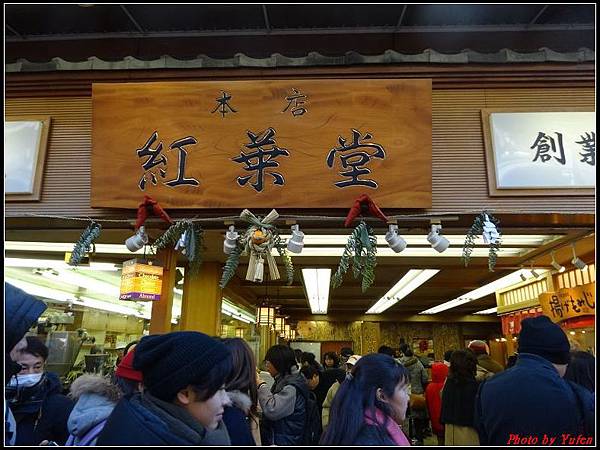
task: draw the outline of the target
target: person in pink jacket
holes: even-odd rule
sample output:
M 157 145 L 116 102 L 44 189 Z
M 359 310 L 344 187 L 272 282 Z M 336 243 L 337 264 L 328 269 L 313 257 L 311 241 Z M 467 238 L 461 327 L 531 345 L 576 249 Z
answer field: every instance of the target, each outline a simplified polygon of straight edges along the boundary
M 441 405 L 441 396 L 440 394 L 446 380 L 448 373 L 448 366 L 441 362 L 434 362 L 431 367 L 431 376 L 432 380 L 428 385 L 425 392 L 425 396 L 430 417 L 432 429 L 433 433 L 437 436 L 439 445 L 444 445 L 444 425 L 440 423 Z

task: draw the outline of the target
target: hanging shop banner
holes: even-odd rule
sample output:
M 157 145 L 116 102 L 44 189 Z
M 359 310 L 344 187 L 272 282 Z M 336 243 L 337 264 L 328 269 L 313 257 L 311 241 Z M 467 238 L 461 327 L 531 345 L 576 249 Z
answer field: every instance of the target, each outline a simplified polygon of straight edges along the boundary
M 561 289 L 557 292 L 540 294 L 539 298 L 544 314 L 551 318 L 555 322 L 560 322 L 577 317 L 584 316 L 595 315 L 595 282 L 567 289 Z
M 517 311 L 507 314 L 501 316 L 501 320 L 503 335 L 507 336 L 519 334 L 521 330 L 521 324 L 522 320 L 529 318 L 533 318 L 544 314 L 541 307 L 527 309 L 525 310 Z
M 490 195 L 594 195 L 596 177 L 595 152 L 595 113 L 591 111 L 545 112 L 508 110 L 496 110 L 484 109 L 482 113 Z
M 165 208 L 346 208 L 359 194 L 366 193 L 382 208 L 431 208 L 431 80 L 291 80 L 278 81 L 244 81 L 93 84 L 92 177 L 92 207 L 136 208 L 144 194 L 150 195 Z
M 136 259 L 124 261 L 122 271 L 120 293 L 120 300 L 127 300 L 142 301 L 147 300 L 156 301 L 160 300 L 161 295 L 162 283 L 163 267 L 139 263 Z

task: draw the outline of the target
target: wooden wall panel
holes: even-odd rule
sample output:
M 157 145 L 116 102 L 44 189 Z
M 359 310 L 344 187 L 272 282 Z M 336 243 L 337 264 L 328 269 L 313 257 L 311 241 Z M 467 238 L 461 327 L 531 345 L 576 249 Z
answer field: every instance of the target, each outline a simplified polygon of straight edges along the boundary
M 480 113 L 480 108 L 543 106 L 566 107 L 594 107 L 594 88 L 546 88 L 540 87 L 523 89 L 468 89 L 434 90 L 432 97 L 432 211 L 454 213 L 492 208 L 497 211 L 522 211 L 532 213 L 553 212 L 594 213 L 594 196 L 576 197 L 529 197 L 509 198 L 488 196 L 487 177 Z M 52 116 L 52 122 L 41 202 L 17 203 L 5 204 L 6 217 L 14 217 L 30 213 L 71 215 L 97 217 L 111 215 L 122 216 L 123 210 L 91 209 L 90 203 L 91 119 L 91 97 L 74 97 L 70 98 L 10 98 L 6 100 L 6 115 L 46 114 Z M 134 218 L 134 210 L 129 210 L 129 216 Z

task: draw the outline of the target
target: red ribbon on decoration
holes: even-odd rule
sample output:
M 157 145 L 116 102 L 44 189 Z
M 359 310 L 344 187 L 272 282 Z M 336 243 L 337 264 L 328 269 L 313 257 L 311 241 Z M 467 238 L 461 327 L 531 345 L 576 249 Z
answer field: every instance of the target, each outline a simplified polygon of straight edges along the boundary
M 345 227 L 349 227 L 353 220 L 360 215 L 365 215 L 369 214 L 380 219 L 386 223 L 389 222 L 387 218 L 380 209 L 374 202 L 367 194 L 362 194 L 355 200 L 354 204 L 350 210 L 345 221 Z
M 137 218 L 135 228 L 136 230 L 140 228 L 151 213 L 160 217 L 168 223 L 172 223 L 171 219 L 165 211 L 158 203 L 149 196 L 145 194 L 144 201 L 138 206 Z

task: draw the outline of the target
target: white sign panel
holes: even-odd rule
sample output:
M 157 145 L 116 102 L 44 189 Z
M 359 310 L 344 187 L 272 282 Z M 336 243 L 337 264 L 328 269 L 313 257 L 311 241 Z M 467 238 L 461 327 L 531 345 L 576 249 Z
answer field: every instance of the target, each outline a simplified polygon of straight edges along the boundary
M 5 193 L 33 193 L 35 175 L 41 136 L 42 136 L 43 125 L 43 121 L 16 121 L 14 122 L 5 122 L 4 147 L 4 159 Z
M 488 115 L 497 189 L 561 189 L 576 188 L 583 189 L 595 187 L 595 112 L 493 112 Z

